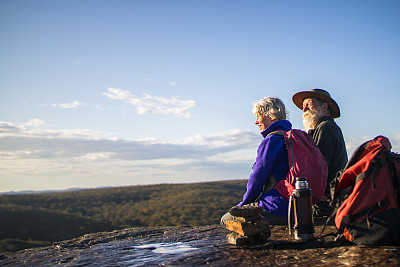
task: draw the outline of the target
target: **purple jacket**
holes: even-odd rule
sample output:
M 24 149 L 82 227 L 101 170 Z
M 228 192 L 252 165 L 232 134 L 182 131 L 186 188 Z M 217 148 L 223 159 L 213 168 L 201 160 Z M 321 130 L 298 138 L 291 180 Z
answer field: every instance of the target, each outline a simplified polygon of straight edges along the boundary
M 241 206 L 252 203 L 259 197 L 259 206 L 263 207 L 266 212 L 287 218 L 288 208 L 288 201 L 281 196 L 275 188 L 263 193 L 265 185 L 269 176 L 272 172 L 277 182 L 286 178 L 289 169 L 288 162 L 288 156 L 283 136 L 273 135 L 267 135 L 270 133 L 277 130 L 283 130 L 287 131 L 291 130 L 292 126 L 290 122 L 286 120 L 280 120 L 270 125 L 266 130 L 261 133 L 264 138 L 258 148 L 256 161 L 253 166 L 253 170 L 249 178 L 247 185 L 247 190 L 243 197 L 243 201 L 237 205 Z

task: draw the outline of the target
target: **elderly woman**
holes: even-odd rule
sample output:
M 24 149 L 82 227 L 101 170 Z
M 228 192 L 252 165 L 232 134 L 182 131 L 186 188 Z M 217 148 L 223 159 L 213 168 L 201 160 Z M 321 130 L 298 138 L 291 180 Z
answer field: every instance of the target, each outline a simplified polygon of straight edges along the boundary
M 256 161 L 253 166 L 253 170 L 248 180 L 246 193 L 244 194 L 243 199 L 237 206 L 252 205 L 263 207 L 264 210 L 261 216 L 271 224 L 286 224 L 288 213 L 288 200 L 282 197 L 273 186 L 273 182 L 283 180 L 286 178 L 289 168 L 287 151 L 285 145 L 283 136 L 269 134 L 278 130 L 290 131 L 292 126 L 286 118 L 286 112 L 284 103 L 279 98 L 273 97 L 266 97 L 253 104 L 252 112 L 256 117 L 256 124 L 259 128 L 264 139 L 261 142 L 258 148 Z M 226 220 L 231 220 L 236 218 L 227 212 L 221 219 L 221 224 L 224 225 Z

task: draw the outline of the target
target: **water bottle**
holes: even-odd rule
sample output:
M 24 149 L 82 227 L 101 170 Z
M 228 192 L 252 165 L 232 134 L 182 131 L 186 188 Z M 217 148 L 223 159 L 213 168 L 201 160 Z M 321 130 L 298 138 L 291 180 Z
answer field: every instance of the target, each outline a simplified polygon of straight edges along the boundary
M 308 240 L 312 239 L 315 231 L 314 227 L 314 223 L 312 207 L 312 190 L 308 187 L 308 183 L 306 177 L 297 177 L 296 180 L 295 187 L 289 201 L 289 212 L 288 216 L 289 232 L 290 236 L 292 233 L 292 208 L 293 206 L 294 220 L 293 232 L 295 240 Z

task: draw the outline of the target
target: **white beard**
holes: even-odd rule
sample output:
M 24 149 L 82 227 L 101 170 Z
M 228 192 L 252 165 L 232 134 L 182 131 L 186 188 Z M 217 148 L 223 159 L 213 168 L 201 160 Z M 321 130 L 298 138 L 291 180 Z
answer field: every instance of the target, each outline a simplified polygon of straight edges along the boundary
M 308 110 L 307 111 L 303 113 L 303 125 L 305 129 L 307 132 L 312 129 L 314 129 L 318 121 L 322 116 L 321 112 L 318 110 L 314 111 Z

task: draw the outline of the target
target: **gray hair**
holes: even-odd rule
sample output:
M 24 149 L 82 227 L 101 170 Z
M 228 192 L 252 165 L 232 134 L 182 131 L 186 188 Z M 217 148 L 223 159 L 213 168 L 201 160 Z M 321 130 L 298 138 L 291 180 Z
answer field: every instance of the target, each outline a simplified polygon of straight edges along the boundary
M 266 97 L 252 104 L 252 113 L 255 115 L 259 114 L 265 116 L 269 115 L 270 116 L 272 120 L 286 120 L 287 114 L 283 101 L 276 97 Z

